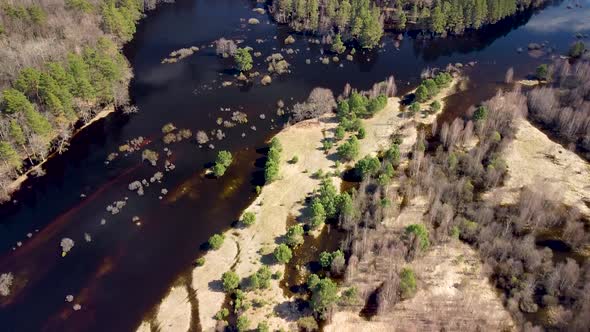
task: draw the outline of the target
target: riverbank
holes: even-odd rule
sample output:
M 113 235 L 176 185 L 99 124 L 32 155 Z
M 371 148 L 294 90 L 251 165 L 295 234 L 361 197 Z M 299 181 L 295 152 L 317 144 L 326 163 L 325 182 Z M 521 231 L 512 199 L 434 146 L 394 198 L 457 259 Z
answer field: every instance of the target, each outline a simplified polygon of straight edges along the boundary
M 55 151 L 47 156 L 43 161 L 35 165 L 12 181 L 6 188 L 6 201 L 10 199 L 11 195 L 16 191 L 20 189 L 21 185 L 31 176 L 35 176 L 34 173 L 38 174 L 37 176 L 43 175 L 42 166 L 59 152 Z M 74 131 L 71 136 L 70 141 L 72 139 L 83 130 L 94 123 L 108 116 L 115 111 L 115 107 L 112 104 L 104 108 L 93 117 L 89 121 L 79 128 Z M 0 197 L 0 203 L 2 203 L 2 199 Z
M 223 307 L 225 296 L 220 284 L 221 274 L 232 269 L 242 278 L 248 278 L 264 264 L 268 264 L 272 272 L 284 272 L 284 265 L 273 264 L 272 252 L 285 233 L 289 216 L 301 219 L 305 210 L 305 199 L 319 186 L 320 180 L 311 175 L 320 169 L 325 174 L 335 171 L 336 160 L 331 157 L 334 149 L 327 154 L 322 150 L 322 140 L 332 137 L 338 123 L 335 115 L 331 114 L 317 119 L 307 120 L 285 128 L 275 136 L 283 146 L 280 167 L 280 179 L 263 187 L 261 193 L 245 211 L 256 214 L 256 223 L 248 228 L 236 228 L 224 232 L 225 240 L 220 249 L 204 254 L 205 265 L 192 270 L 192 286 L 198 301 L 199 322 L 203 331 L 213 331 L 217 324 L 214 315 Z M 411 115 L 402 108 L 400 97 L 389 98 L 386 107 L 370 119 L 362 120 L 366 131 L 366 137 L 360 141 L 360 156 L 373 155 L 389 146 L 392 133 L 400 133 L 406 137 L 402 149 L 407 152 L 416 138 L 415 123 L 430 124 L 436 119 L 437 114 L 422 112 Z M 243 313 L 250 321 L 252 326 L 256 326 L 259 322 L 266 321 L 271 329 L 292 328 L 301 314 L 292 298 L 286 297 L 278 282 L 272 281 L 269 289 L 246 292 L 246 302 L 263 304 L 258 306 L 252 306 Z M 146 329 L 148 324 L 163 331 L 181 331 L 176 322 L 180 321 L 187 322 L 195 319 L 186 305 L 175 305 L 173 310 L 169 304 L 188 302 L 183 292 L 171 291 L 158 307 L 154 317 L 146 320 L 138 331 Z M 438 100 L 444 110 L 444 98 L 452 94 L 458 86 L 459 78 L 455 78 L 450 86 L 442 90 L 428 102 Z M 335 186 L 339 188 L 341 180 L 339 176 L 331 176 Z M 287 162 L 295 156 L 299 157 L 297 163 Z M 427 103 L 423 103 L 422 109 L 427 109 Z
M 508 178 L 502 187 L 496 189 L 487 195 L 498 198 L 502 204 L 514 203 L 518 198 L 521 189 L 528 186 L 538 186 L 544 188 L 543 191 L 550 191 L 554 193 L 556 200 L 560 201 L 569 206 L 577 207 L 585 216 L 590 216 L 590 169 L 586 161 L 581 158 L 574 152 L 566 149 L 561 145 L 553 141 L 544 133 L 535 127 L 525 119 L 519 119 L 517 126 L 518 130 L 515 138 L 503 155 L 508 167 Z

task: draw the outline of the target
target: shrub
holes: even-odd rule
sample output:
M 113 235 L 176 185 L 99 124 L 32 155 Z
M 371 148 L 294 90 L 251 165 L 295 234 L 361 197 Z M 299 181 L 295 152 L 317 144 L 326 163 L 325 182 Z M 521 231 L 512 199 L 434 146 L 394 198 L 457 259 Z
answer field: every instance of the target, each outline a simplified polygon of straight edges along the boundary
M 419 112 L 420 110 L 420 104 L 417 102 L 413 102 L 410 106 L 409 108 L 410 112 L 414 114 Z
M 384 158 L 389 161 L 390 161 L 392 165 L 396 166 L 400 163 L 401 153 L 399 149 L 399 145 L 397 144 L 393 144 L 385 153 Z
M 239 276 L 233 271 L 228 271 L 222 274 L 222 281 L 223 287 L 226 292 L 231 292 L 238 288 L 240 280 Z
M 569 51 L 569 55 L 574 58 L 578 58 L 579 57 L 585 52 L 586 48 L 585 44 L 582 42 L 580 41 L 573 43 Z
M 302 317 L 297 320 L 297 324 L 298 328 L 302 331 L 308 332 L 317 331 L 319 328 L 318 324 L 314 317 L 310 316 L 305 316 L 307 317 Z
M 359 139 L 364 139 L 366 136 L 366 131 L 364 127 L 360 127 L 358 130 L 357 137 Z
M 245 212 L 243 216 L 242 217 L 242 223 L 247 226 L 250 226 L 254 224 L 256 220 L 256 217 L 254 213 L 252 212 Z
M 430 111 L 431 113 L 435 113 L 439 111 L 440 111 L 441 107 L 440 101 L 436 100 L 430 104 Z
M 274 252 L 274 256 L 277 261 L 282 264 L 286 264 L 287 263 L 291 260 L 292 256 L 292 252 L 290 248 L 285 244 L 281 244 L 275 248 Z
M 335 37 L 331 47 L 332 51 L 338 54 L 339 54 L 343 53 L 346 49 L 342 41 L 340 34 L 337 34 Z
M 290 161 L 291 164 L 295 164 L 297 163 L 299 159 L 297 155 L 296 155 L 292 157 Z
M 311 221 L 310 223 L 312 228 L 316 228 L 323 224 L 325 222 L 326 218 L 326 212 L 323 205 L 320 201 L 321 200 L 317 197 L 313 199 L 311 206 Z
M 547 64 L 542 64 L 538 66 L 536 70 L 536 75 L 537 79 L 542 80 L 548 80 L 548 68 Z
M 420 249 L 424 250 L 428 248 L 430 244 L 429 239 L 429 235 L 428 231 L 425 227 L 424 225 L 418 224 L 413 224 L 406 227 L 405 232 L 408 236 L 412 234 L 418 238 Z
M 423 85 L 420 85 L 417 89 L 415 93 L 416 97 L 416 100 L 419 102 L 423 102 L 427 100 L 429 96 L 429 92 L 427 88 Z
M 299 245 L 303 244 L 304 240 L 303 236 L 304 232 L 304 230 L 302 226 L 298 224 L 298 225 L 291 226 L 288 230 L 286 236 L 286 244 L 290 246 L 291 247 L 295 247 Z
M 317 281 L 312 289 L 312 295 L 310 300 L 310 304 L 315 313 L 319 315 L 319 317 L 324 318 L 329 309 L 335 304 L 338 299 L 338 291 L 337 286 L 330 278 L 324 278 Z
M 340 124 L 336 127 L 335 132 L 335 134 L 334 135 L 337 140 L 340 140 L 344 138 L 345 134 L 345 129 L 343 125 L 341 124 Z
M 268 323 L 265 321 L 259 323 L 256 329 L 257 332 L 269 332 L 270 330 Z
M 358 289 L 357 288 L 353 286 L 343 291 L 340 300 L 341 303 L 345 305 L 354 305 L 358 303 L 359 301 L 358 293 Z
M 279 140 L 277 138 L 273 138 L 270 143 L 270 147 L 267 160 L 265 166 L 265 182 L 269 183 L 277 179 L 279 174 L 280 152 L 282 151 L 282 147 Z
M 387 97 L 384 95 L 380 95 L 370 100 L 367 106 L 367 111 L 372 115 L 380 111 L 386 107 L 387 103 Z
M 350 161 L 355 159 L 358 155 L 360 150 L 360 144 L 355 136 L 352 136 L 349 140 L 338 147 L 337 152 L 340 158 L 344 160 Z
M 484 120 L 486 119 L 488 114 L 488 108 L 482 105 L 475 110 L 473 116 L 473 120 L 478 121 Z
M 403 299 L 407 299 L 413 297 L 415 293 L 417 288 L 416 283 L 414 272 L 409 268 L 403 268 L 400 274 L 400 289 L 401 295 Z
M 238 332 L 243 332 L 248 330 L 250 325 L 250 322 L 247 316 L 241 315 L 237 320 L 236 327 Z
M 229 310 L 226 308 L 224 308 L 220 310 L 215 314 L 214 318 L 219 321 L 225 320 L 229 315 Z
M 235 54 L 234 55 L 234 60 L 236 64 L 237 69 L 241 71 L 248 71 L 252 69 L 253 65 L 253 60 L 249 50 L 245 48 L 238 48 Z
M 224 240 L 224 235 L 220 234 L 215 234 L 209 238 L 208 242 L 210 249 L 214 250 L 218 250 L 223 244 Z
M 380 168 L 381 164 L 378 158 L 367 155 L 363 158 L 358 161 L 355 165 L 355 169 L 357 173 L 360 177 L 364 179 L 370 176 L 376 175 Z
M 195 260 L 195 264 L 198 266 L 203 266 L 205 263 L 205 258 L 203 257 L 201 257 Z
M 231 164 L 233 162 L 233 158 L 230 152 L 228 151 L 219 151 L 216 160 L 215 164 L 213 168 L 213 172 L 216 177 L 220 177 L 223 176 L 226 170 Z

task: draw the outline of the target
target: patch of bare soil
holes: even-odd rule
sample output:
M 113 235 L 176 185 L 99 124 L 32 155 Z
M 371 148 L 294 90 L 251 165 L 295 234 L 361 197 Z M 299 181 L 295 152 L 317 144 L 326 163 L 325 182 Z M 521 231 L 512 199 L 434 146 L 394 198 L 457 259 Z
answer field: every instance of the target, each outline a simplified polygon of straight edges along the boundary
M 508 178 L 503 187 L 496 189 L 488 196 L 497 198 L 502 203 L 511 203 L 515 202 L 521 189 L 526 186 L 538 185 L 555 193 L 557 200 L 561 200 L 564 204 L 577 207 L 585 216 L 590 216 L 590 208 L 586 203 L 590 198 L 590 165 L 573 152 L 566 149 L 558 143 L 552 141 L 548 136 L 524 119 L 519 119 L 516 137 L 510 146 L 505 151 L 502 157 L 506 160 L 508 167 Z

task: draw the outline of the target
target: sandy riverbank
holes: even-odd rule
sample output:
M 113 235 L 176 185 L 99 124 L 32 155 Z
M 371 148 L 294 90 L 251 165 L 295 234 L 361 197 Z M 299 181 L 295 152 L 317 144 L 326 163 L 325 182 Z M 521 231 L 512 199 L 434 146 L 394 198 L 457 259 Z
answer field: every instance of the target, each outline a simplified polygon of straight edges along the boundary
M 504 185 L 493 192 L 498 196 L 502 203 L 510 203 L 515 202 L 521 189 L 526 186 L 540 186 L 546 190 L 552 190 L 557 200 L 561 200 L 564 204 L 577 207 L 585 216 L 590 216 L 590 207 L 586 204 L 590 202 L 590 165 L 576 154 L 566 149 L 558 143 L 554 142 L 545 134 L 525 119 L 518 119 L 518 129 L 515 139 L 503 153 L 503 157 L 506 161 L 508 168 L 508 178 Z
M 199 322 L 204 331 L 215 330 L 216 322 L 213 317 L 222 306 L 225 296 L 220 285 L 221 274 L 233 268 L 242 279 L 248 277 L 262 266 L 263 262 L 272 261 L 269 255 L 286 231 L 288 215 L 300 216 L 305 198 L 318 187 L 320 181 L 311 175 L 320 168 L 326 173 L 335 170 L 335 159 L 330 156 L 336 149 L 327 154 L 321 149 L 323 137 L 332 137 L 337 123 L 335 115 L 331 114 L 318 119 L 307 120 L 286 128 L 275 136 L 281 141 L 283 148 L 282 158 L 280 166 L 280 179 L 264 187 L 257 199 L 245 210 L 253 212 L 256 216 L 256 223 L 248 228 L 231 229 L 225 232 L 226 239 L 220 250 L 208 252 L 204 257 L 206 261 L 204 266 L 195 268 L 192 272 L 193 288 L 197 295 L 199 311 Z M 390 98 L 386 107 L 372 118 L 363 121 L 366 129 L 366 137 L 360 141 L 361 149 L 360 156 L 375 154 L 389 145 L 391 135 L 400 130 L 415 138 L 416 133 L 412 122 L 431 123 L 437 116 L 420 114 L 408 117 L 400 112 L 400 98 Z M 277 281 L 272 281 L 270 289 L 245 293 L 250 304 L 254 299 L 262 299 L 267 303 L 257 308 L 251 307 L 245 314 L 251 322 L 251 327 L 255 327 L 260 321 L 267 321 L 272 329 L 284 328 L 289 329 L 294 326 L 298 313 L 291 300 L 285 297 Z M 179 303 L 189 300 L 179 292 L 171 291 L 157 309 L 156 319 L 150 319 L 152 326 L 164 331 L 174 331 L 168 327 L 174 325 L 173 321 L 190 317 L 190 312 L 186 306 L 177 306 L 175 310 L 169 310 L 167 303 Z M 453 93 L 457 80 L 449 88 L 443 89 L 435 99 L 444 103 L 442 99 Z M 270 266 L 273 272 L 284 270 L 284 266 L 275 264 Z M 286 162 L 296 155 L 300 159 L 296 164 Z M 340 177 L 332 177 L 334 184 L 338 187 L 340 183 Z M 404 146 L 411 146 L 412 138 L 404 139 Z M 141 327 L 145 328 L 148 323 L 144 322 Z

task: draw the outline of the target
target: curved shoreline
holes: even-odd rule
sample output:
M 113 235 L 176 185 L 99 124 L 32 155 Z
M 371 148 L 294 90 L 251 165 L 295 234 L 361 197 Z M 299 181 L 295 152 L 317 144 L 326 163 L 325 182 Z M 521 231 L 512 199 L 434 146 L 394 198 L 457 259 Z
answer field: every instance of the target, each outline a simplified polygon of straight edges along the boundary
M 196 293 L 199 309 L 199 322 L 203 331 L 214 331 L 217 324 L 213 316 L 222 308 L 226 295 L 220 287 L 221 274 L 232 269 L 243 279 L 248 277 L 268 262 L 274 248 L 286 231 L 288 217 L 300 217 L 306 205 L 305 198 L 316 190 L 321 181 L 311 175 L 319 169 L 326 173 L 335 171 L 335 159 L 325 154 L 322 148 L 322 140 L 326 137 L 332 137 L 337 124 L 336 114 L 331 113 L 320 118 L 303 121 L 281 130 L 275 137 L 279 139 L 283 147 L 279 169 L 281 178 L 263 187 L 260 195 L 243 212 L 253 212 L 256 216 L 256 223 L 248 228 L 234 228 L 224 231 L 225 241 L 219 250 L 205 252 L 205 265 L 192 270 L 192 288 Z M 419 114 L 409 117 L 402 114 L 400 97 L 389 98 L 387 106 L 373 117 L 362 121 L 366 129 L 366 137 L 360 141 L 360 156 L 375 154 L 388 146 L 391 134 L 400 130 L 406 138 L 401 148 L 402 152 L 408 153 L 417 136 L 417 131 L 411 123 L 431 124 L 444 109 L 444 98 L 452 94 L 459 85 L 460 79 L 456 78 L 450 86 L 428 101 L 439 100 L 442 110 L 434 114 Z M 286 297 L 278 282 L 273 280 L 269 289 L 245 292 L 247 302 L 264 301 L 264 306 L 257 308 L 250 308 L 244 312 L 254 327 L 261 321 L 267 321 L 271 329 L 290 328 L 300 315 L 290 298 Z M 179 325 L 186 327 L 191 318 L 191 314 L 186 305 L 177 305 L 189 300 L 173 288 L 155 309 L 155 317 L 143 321 L 136 331 L 145 331 L 149 328 L 159 328 L 161 332 L 184 331 L 188 329 L 178 329 Z M 284 274 L 285 265 L 271 264 L 270 268 L 273 273 L 279 271 Z M 337 189 L 341 180 L 340 176 L 331 176 Z M 294 164 L 288 162 L 295 154 L 300 160 Z M 350 162 L 342 166 L 351 166 L 355 162 Z M 175 303 L 175 309 L 170 308 L 170 303 Z M 426 108 L 427 103 L 422 103 L 422 109 Z M 239 242 L 240 250 L 235 249 Z M 333 147 L 329 153 L 336 152 Z

